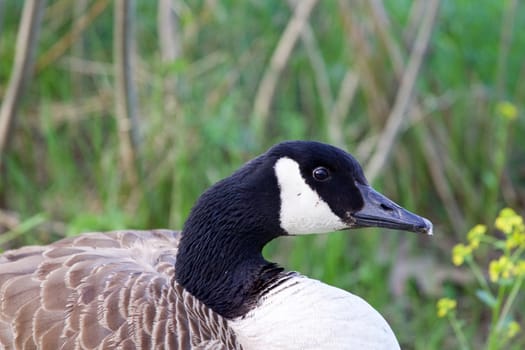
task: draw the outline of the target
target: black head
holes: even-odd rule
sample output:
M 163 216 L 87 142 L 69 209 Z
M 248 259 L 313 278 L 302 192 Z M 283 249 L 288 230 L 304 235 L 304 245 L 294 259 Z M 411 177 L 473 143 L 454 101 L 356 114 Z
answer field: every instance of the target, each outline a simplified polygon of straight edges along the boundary
M 275 145 L 265 153 L 249 162 L 229 177 L 215 184 L 201 196 L 192 210 L 184 227 L 176 264 L 176 280 L 202 301 L 224 316 L 233 317 L 242 314 L 254 289 L 263 288 L 280 270 L 263 259 L 261 252 L 264 245 L 277 236 L 319 233 L 359 227 L 383 227 L 431 234 L 432 226 L 429 221 L 409 212 L 369 187 L 360 165 L 349 153 L 332 146 L 312 141 L 290 141 Z
M 432 234 L 432 226 L 429 221 L 407 211 L 370 187 L 357 160 L 345 151 L 329 145 L 308 141 L 292 141 L 278 144 L 267 152 L 275 161 L 274 167 L 280 191 L 280 225 L 289 234 L 302 234 L 328 232 L 336 230 L 360 227 L 381 227 Z

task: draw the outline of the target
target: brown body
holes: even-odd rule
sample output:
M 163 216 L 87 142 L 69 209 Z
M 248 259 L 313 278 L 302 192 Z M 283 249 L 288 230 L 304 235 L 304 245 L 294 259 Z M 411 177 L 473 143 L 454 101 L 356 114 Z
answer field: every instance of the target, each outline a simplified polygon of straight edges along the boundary
M 0 256 L 0 349 L 226 349 L 240 348 L 226 320 L 193 297 L 174 281 L 175 261 L 180 233 L 166 230 L 150 231 L 119 231 L 104 233 L 93 233 L 62 240 L 47 246 L 26 247 L 16 250 L 9 251 Z

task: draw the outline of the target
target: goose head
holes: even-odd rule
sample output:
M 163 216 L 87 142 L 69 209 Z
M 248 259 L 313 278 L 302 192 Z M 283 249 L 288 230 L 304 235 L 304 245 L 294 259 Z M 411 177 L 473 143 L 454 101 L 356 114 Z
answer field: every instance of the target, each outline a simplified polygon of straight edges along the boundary
M 198 199 L 184 226 L 176 262 L 176 280 L 187 290 L 221 315 L 230 319 L 244 315 L 255 305 L 260 294 L 284 270 L 262 258 L 262 250 L 265 244 L 278 236 L 311 234 L 366 227 L 378 227 L 432 234 L 432 224 L 428 220 L 408 211 L 373 189 L 368 183 L 359 164 L 353 156 L 343 150 L 323 143 L 307 141 L 289 141 L 275 145 L 265 153 L 250 161 L 230 176 L 213 185 Z
M 378 227 L 432 234 L 432 224 L 427 220 L 408 211 L 375 190 L 368 184 L 360 165 L 353 156 L 342 150 L 332 146 L 314 142 L 297 141 L 279 144 L 268 152 L 273 155 L 275 176 L 278 184 L 280 207 L 279 217 L 281 229 L 287 234 L 294 235 L 330 232 L 340 230 L 364 227 Z

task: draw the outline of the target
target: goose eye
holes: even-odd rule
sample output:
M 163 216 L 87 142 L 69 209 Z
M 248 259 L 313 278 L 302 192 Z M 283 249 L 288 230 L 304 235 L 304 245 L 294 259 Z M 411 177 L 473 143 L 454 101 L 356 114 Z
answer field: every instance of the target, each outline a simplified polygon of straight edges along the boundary
M 324 167 L 318 167 L 314 169 L 312 173 L 314 179 L 318 181 L 327 181 L 329 178 L 330 180 L 330 173 L 328 169 Z

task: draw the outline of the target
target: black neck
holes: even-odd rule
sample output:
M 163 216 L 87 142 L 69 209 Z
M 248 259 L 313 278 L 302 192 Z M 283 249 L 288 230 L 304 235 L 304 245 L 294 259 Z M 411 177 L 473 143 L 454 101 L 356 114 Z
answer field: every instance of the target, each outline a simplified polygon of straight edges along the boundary
M 203 194 L 196 204 L 184 226 L 176 260 L 176 280 L 188 291 L 216 312 L 227 318 L 232 318 L 245 314 L 251 307 L 260 293 L 279 276 L 283 269 L 265 260 L 262 255 L 262 249 L 266 243 L 283 233 L 278 221 L 279 213 L 278 193 L 274 193 L 277 188 L 277 183 L 269 183 L 263 189 L 246 186 L 249 181 L 238 181 L 240 176 L 253 176 L 252 174 L 241 171 L 233 176 L 218 183 Z M 276 181 L 273 174 L 259 174 L 256 176 L 265 176 L 271 181 Z

